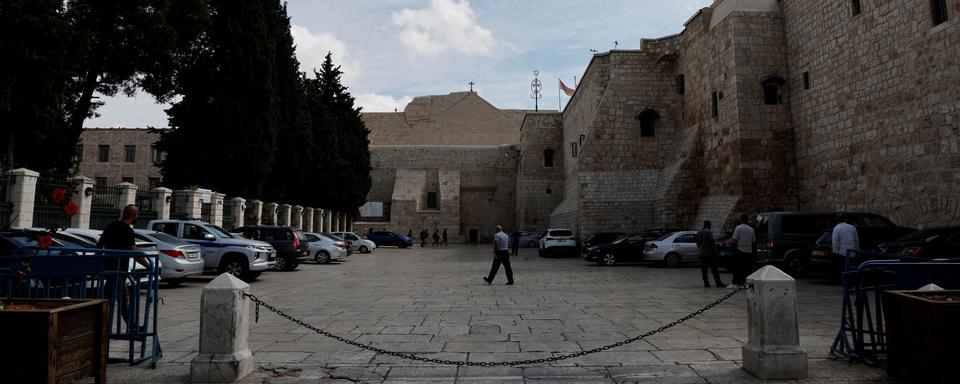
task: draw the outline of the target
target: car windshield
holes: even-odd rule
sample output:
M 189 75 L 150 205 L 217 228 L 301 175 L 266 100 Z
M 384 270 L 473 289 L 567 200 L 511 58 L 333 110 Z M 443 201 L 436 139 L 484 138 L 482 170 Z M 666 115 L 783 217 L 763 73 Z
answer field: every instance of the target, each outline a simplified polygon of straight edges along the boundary
M 205 227 L 212 232 L 217 236 L 221 238 L 233 238 L 233 236 L 225 230 L 217 226 L 213 225 L 206 225 Z
M 550 236 L 566 237 L 573 236 L 573 235 L 572 231 L 568 230 L 555 230 L 550 232 Z
M 97 246 L 95 244 L 85 240 L 81 238 L 75 238 L 67 235 L 63 235 L 58 233 L 53 236 L 66 247 L 89 248 L 94 248 Z
M 190 243 L 178 238 L 165 233 L 159 232 L 144 234 L 144 236 L 151 241 L 176 245 L 189 245 Z
M 612 241 L 613 244 L 619 244 L 623 242 L 629 238 L 631 236 L 626 235 L 625 236 L 621 236 Z
M 674 233 L 668 233 L 654 240 L 655 241 L 662 241 L 666 239 L 672 235 Z

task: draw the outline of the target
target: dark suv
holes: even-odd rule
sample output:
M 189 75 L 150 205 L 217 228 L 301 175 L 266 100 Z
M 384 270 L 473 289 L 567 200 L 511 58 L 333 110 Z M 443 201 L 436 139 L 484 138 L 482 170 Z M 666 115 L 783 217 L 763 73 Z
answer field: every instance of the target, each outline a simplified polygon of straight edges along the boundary
M 869 213 L 827 212 L 768 212 L 757 214 L 754 218 L 756 234 L 757 260 L 759 264 L 771 264 L 779 266 L 792 276 L 799 277 L 808 272 L 811 262 L 811 255 L 817 241 L 825 232 L 831 232 L 841 214 L 847 216 L 850 223 L 858 228 L 861 249 L 872 250 L 881 241 L 897 238 L 914 230 L 897 226 L 881 215 Z
M 297 268 L 300 262 L 309 258 L 309 246 L 303 231 L 286 226 L 254 225 L 237 228 L 235 232 L 240 233 L 247 239 L 257 240 L 266 242 L 272 245 L 277 251 L 277 260 L 274 266 L 275 270 L 293 270 Z

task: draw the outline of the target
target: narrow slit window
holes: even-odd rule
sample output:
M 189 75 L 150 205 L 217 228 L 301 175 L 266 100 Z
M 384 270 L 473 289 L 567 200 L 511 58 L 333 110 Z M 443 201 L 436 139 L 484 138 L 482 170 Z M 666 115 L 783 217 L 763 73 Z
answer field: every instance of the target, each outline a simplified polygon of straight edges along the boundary
M 933 26 L 941 24 L 949 20 L 948 9 L 946 2 L 946 0 L 931 0 L 931 9 Z
M 851 0 L 851 7 L 852 15 L 855 16 L 859 15 L 861 12 L 861 4 L 860 0 Z
M 809 74 L 808 72 L 804 72 L 802 78 L 803 76 L 803 86 L 805 90 L 811 89 L 810 88 L 810 83 Z
M 543 152 L 544 160 L 544 167 L 553 167 L 554 165 L 554 151 L 551 149 L 547 149 Z
M 676 80 L 677 94 L 682 95 L 685 93 L 685 78 L 683 74 L 681 74 L 677 76 Z
M 718 116 L 718 93 L 716 92 L 712 92 L 711 95 L 711 112 L 712 118 L 717 118 Z
M 438 197 L 436 192 L 428 192 L 427 195 L 427 209 L 438 209 L 438 201 L 437 197 Z

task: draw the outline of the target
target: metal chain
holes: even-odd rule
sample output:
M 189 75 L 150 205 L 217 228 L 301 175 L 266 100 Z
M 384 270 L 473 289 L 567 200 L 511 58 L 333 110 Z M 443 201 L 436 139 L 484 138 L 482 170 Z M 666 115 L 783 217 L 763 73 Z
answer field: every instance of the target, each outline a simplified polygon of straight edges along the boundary
M 526 365 L 548 363 L 579 357 L 608 350 L 638 341 L 669 329 L 700 315 L 729 299 L 741 291 L 749 288 L 753 285 L 748 283 L 740 286 L 713 302 L 675 321 L 643 334 L 611 344 L 584 351 L 545 358 L 525 360 L 498 362 L 478 362 L 458 361 L 421 357 L 413 354 L 390 351 L 347 339 L 310 325 L 266 303 L 251 293 L 244 293 L 245 297 L 250 298 L 255 305 L 255 321 L 259 320 L 261 306 L 281 317 L 293 322 L 316 333 L 353 346 L 378 353 L 398 357 L 404 359 L 446 365 L 488 367 Z

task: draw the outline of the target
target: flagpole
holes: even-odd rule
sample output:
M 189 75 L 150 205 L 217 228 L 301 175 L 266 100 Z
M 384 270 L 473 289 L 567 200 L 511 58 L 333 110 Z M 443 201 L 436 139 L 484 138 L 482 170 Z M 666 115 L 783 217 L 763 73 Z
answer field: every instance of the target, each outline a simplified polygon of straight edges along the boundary
M 561 96 L 562 90 L 560 84 L 561 84 L 561 80 L 562 79 L 558 78 L 558 111 L 562 112 L 561 108 L 562 102 Z

